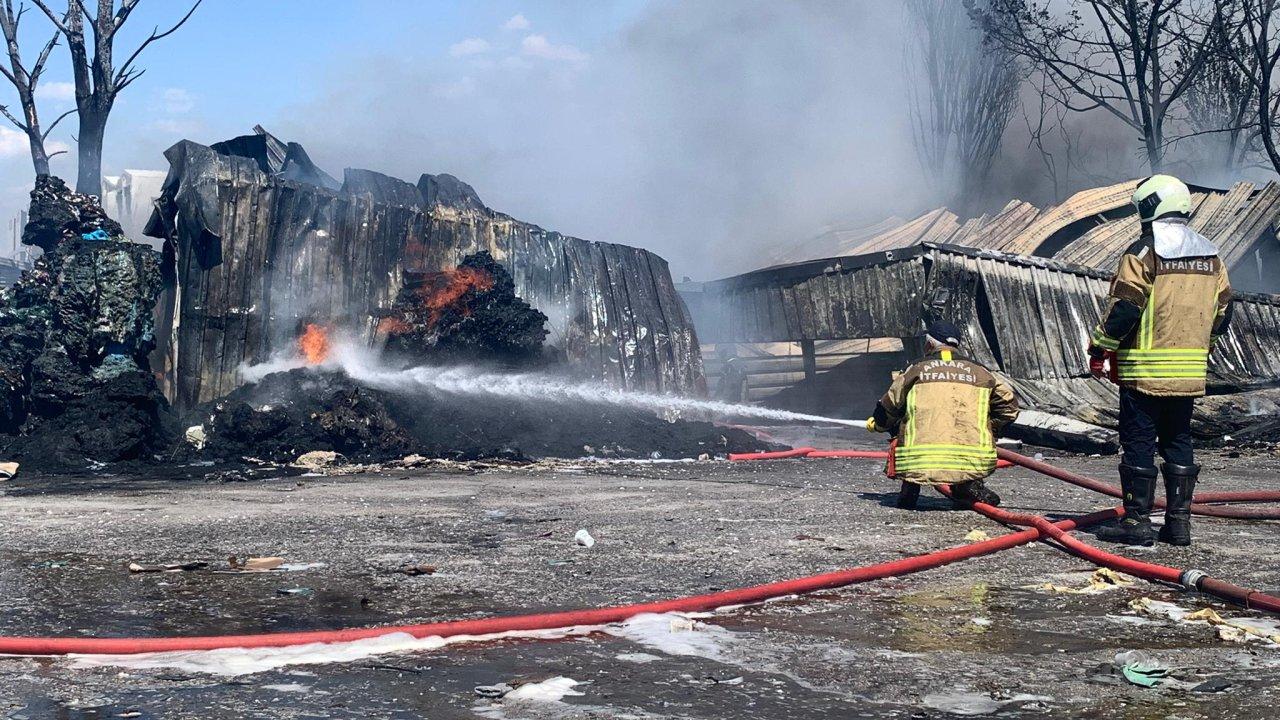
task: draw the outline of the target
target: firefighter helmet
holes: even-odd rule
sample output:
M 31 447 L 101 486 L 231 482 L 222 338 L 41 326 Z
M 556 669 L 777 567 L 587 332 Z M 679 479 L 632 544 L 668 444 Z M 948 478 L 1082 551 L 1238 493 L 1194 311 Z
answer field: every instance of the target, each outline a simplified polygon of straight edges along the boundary
M 1174 213 L 1179 213 L 1186 217 L 1191 211 L 1191 196 L 1188 188 L 1181 180 L 1169 175 L 1154 175 L 1139 182 L 1132 198 L 1132 202 L 1138 208 L 1140 222 L 1149 222 Z

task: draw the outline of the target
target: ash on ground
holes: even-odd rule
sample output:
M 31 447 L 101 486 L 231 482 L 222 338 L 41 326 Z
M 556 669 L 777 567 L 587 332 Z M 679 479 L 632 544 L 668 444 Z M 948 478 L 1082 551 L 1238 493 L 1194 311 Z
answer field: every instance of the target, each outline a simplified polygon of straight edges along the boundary
M 95 198 L 70 191 L 60 178 L 40 175 L 31 194 L 30 221 L 23 231 L 23 243 L 41 248 L 45 252 L 15 285 L 0 292 L 0 374 L 6 386 L 0 405 L 0 453 L 4 458 L 45 469 L 82 468 L 100 463 L 147 459 L 166 448 L 173 438 L 168 406 L 151 373 L 147 357 L 154 347 L 152 311 L 162 288 L 160 253 L 125 238 L 118 223 L 108 218 Z

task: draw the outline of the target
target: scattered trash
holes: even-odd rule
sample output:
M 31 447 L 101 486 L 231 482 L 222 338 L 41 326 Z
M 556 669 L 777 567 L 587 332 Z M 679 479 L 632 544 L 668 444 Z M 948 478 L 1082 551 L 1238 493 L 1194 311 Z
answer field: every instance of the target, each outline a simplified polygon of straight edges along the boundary
M 15 462 L 0 462 L 0 480 L 7 480 L 15 477 L 19 469 L 19 463 Z
M 503 697 L 516 688 L 506 683 L 499 683 L 494 685 L 487 685 L 475 686 L 474 692 L 477 696 L 494 699 Z
M 1224 678 L 1218 677 L 1216 678 L 1210 678 L 1191 688 L 1191 692 L 1212 693 L 1223 692 L 1232 687 L 1232 683 Z
M 976 617 L 971 619 L 971 623 L 975 625 L 981 627 L 990 627 L 993 623 L 992 619 L 981 617 Z
M 485 513 L 485 517 L 490 520 L 494 520 L 499 521 L 504 520 L 508 514 L 505 510 L 487 510 Z
M 283 557 L 252 557 L 241 561 L 235 556 L 228 557 L 228 562 L 233 571 L 242 572 L 262 572 L 280 568 L 286 563 Z
M 191 571 L 207 568 L 209 563 L 201 561 L 193 561 L 191 562 L 162 564 L 158 565 L 144 565 L 134 562 L 130 562 L 127 567 L 130 573 L 151 573 L 168 572 Z
M 300 587 L 298 588 L 280 588 L 276 590 L 277 594 L 289 596 L 310 596 L 314 594 L 314 591 L 310 588 Z
M 184 434 L 185 441 L 191 445 L 197 450 L 203 450 L 207 439 L 206 432 L 203 424 L 188 427 Z
M 980 529 L 974 529 L 964 536 L 964 541 L 970 543 L 987 541 L 991 538 L 986 532 Z
M 321 451 L 317 450 L 308 452 L 301 455 L 292 463 L 293 467 L 310 470 L 317 470 L 333 466 L 343 457 L 339 453 L 332 451 Z
M 1098 568 L 1090 576 L 1084 586 L 1080 587 L 1065 586 L 1047 582 L 1039 585 L 1026 586 L 1026 588 L 1046 592 L 1070 594 L 1094 594 L 1104 592 L 1121 587 L 1133 586 L 1134 582 L 1115 571 L 1108 568 Z
M 416 564 L 410 563 L 399 567 L 396 572 L 409 576 L 432 575 L 438 570 L 435 566 L 424 564 Z
M 588 548 L 593 547 L 596 543 L 596 541 L 588 531 L 584 529 L 580 529 L 575 533 L 574 538 L 575 542 L 579 545 Z
M 1196 611 L 1189 611 L 1174 604 L 1145 597 L 1139 597 L 1130 602 L 1129 607 L 1140 614 L 1191 623 L 1203 623 L 1215 628 L 1219 638 L 1225 641 L 1242 643 L 1257 639 L 1280 647 L 1280 623 L 1270 619 L 1252 618 L 1225 618 L 1211 608 L 1206 608 Z
M 805 534 L 801 533 L 793 537 L 793 540 L 800 541 L 825 541 L 827 538 Z
M 1170 677 L 1170 669 L 1154 657 L 1141 650 L 1130 650 L 1117 653 L 1113 663 L 1119 668 L 1126 680 L 1135 685 L 1146 687 L 1155 687 Z

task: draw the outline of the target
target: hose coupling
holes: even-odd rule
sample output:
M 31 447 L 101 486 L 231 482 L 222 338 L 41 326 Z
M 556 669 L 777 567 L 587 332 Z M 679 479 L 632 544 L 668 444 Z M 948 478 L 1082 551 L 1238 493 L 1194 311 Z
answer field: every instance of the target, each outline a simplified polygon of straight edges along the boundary
M 1186 591 L 1191 591 L 1198 590 L 1200 582 L 1205 578 L 1209 577 L 1207 573 L 1196 569 L 1188 569 L 1181 574 L 1179 581 Z

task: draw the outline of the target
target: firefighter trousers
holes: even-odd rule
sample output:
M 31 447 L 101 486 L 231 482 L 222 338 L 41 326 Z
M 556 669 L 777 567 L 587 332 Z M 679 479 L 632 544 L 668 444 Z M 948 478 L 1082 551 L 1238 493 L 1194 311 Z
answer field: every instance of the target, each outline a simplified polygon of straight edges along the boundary
M 1165 462 L 1181 465 L 1192 465 L 1194 461 L 1191 428 L 1191 421 L 1194 402 L 1194 397 L 1167 397 L 1153 396 L 1128 388 L 1120 388 L 1119 436 L 1123 451 L 1122 462 L 1132 467 L 1147 468 L 1155 466 L 1154 458 L 1157 450 Z

